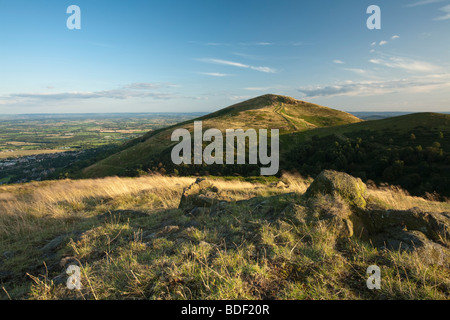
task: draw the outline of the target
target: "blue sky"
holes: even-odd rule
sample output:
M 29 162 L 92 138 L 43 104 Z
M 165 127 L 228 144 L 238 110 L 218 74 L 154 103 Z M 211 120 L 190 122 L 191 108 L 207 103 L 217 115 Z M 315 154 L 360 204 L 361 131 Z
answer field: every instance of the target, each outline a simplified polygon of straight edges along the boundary
M 95 0 L 0 0 L 0 114 L 21 113 L 150 112 L 210 112 L 252 97 L 268 93 L 281 94 L 347 111 L 433 111 L 450 112 L 450 0 L 347 0 L 343 1 L 329 0 L 302 1 L 298 0 L 141 0 L 117 1 Z M 367 7 L 373 4 L 380 6 L 382 15 L 382 30 L 370 30 L 366 27 Z M 77 4 L 81 10 L 81 30 L 68 30 L 66 8 Z

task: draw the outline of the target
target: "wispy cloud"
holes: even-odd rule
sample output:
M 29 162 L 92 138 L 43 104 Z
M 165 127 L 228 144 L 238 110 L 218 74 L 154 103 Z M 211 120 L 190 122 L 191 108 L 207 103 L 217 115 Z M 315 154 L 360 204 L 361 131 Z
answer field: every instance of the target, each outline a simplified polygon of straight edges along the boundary
M 172 87 L 176 86 L 168 83 L 132 83 L 117 89 L 94 91 L 80 91 L 51 93 L 46 92 L 30 93 L 13 93 L 6 95 L 0 96 L 1 104 L 13 104 L 27 102 L 41 102 L 71 100 L 106 99 L 127 100 L 125 99 L 140 98 L 167 99 L 176 98 L 176 94 L 169 92 L 154 91 L 157 89 Z
M 206 59 L 200 59 L 200 61 L 211 63 L 224 65 L 241 68 L 249 69 L 261 72 L 268 73 L 274 73 L 277 71 L 274 69 L 269 67 L 263 66 L 253 66 L 237 62 L 230 61 L 218 59 L 208 58 Z
M 413 7 L 425 5 L 441 2 L 446 1 L 444 0 L 422 0 L 420 1 L 419 1 L 406 5 L 408 7 Z
M 229 99 L 233 101 L 244 101 L 249 99 L 253 97 L 251 96 L 230 96 Z
M 133 83 L 123 86 L 124 89 L 147 90 L 150 90 L 164 88 L 172 87 L 176 87 L 177 85 L 170 83 Z
M 367 75 L 369 71 L 364 69 L 358 68 L 347 68 L 343 69 L 354 73 L 360 75 Z
M 406 71 L 415 72 L 437 72 L 440 68 L 433 64 L 427 62 L 400 57 L 390 57 L 387 59 L 380 59 L 382 58 L 374 59 L 369 60 L 370 63 L 387 67 L 401 69 Z
M 400 36 L 399 35 L 395 35 L 390 38 L 393 40 L 395 40 L 400 38 Z
M 381 46 L 388 44 L 388 41 L 383 41 L 385 40 L 379 42 L 380 47 Z
M 440 11 L 442 11 L 446 14 L 442 16 L 440 16 L 435 18 L 434 20 L 439 21 L 446 20 L 450 19 L 450 5 L 446 5 L 448 6 L 445 6 L 441 8 L 440 7 Z
M 251 91 L 265 91 L 274 90 L 278 90 L 286 87 L 283 85 L 271 85 L 273 86 L 257 87 L 248 87 L 244 88 L 244 90 Z
M 223 77 L 232 76 L 229 74 L 219 73 L 215 72 L 198 72 L 198 74 L 209 76 L 216 77 Z
M 231 44 L 229 43 L 213 42 L 204 42 L 192 41 L 188 41 L 188 43 L 200 45 L 205 46 L 231 46 Z
M 338 64 L 342 64 L 346 63 L 340 60 L 337 59 L 333 61 L 333 63 Z
M 241 46 L 270 46 L 275 44 L 271 42 L 262 41 L 260 42 L 250 42 L 240 43 Z
M 322 85 L 303 87 L 298 89 L 299 92 L 305 96 L 305 98 L 311 98 L 337 96 L 370 96 L 398 92 L 407 92 L 411 93 L 424 92 L 430 92 L 437 89 L 450 87 L 450 77 L 449 73 L 444 75 L 432 75 L 425 77 L 416 77 L 407 79 L 387 80 L 388 81 L 378 80 L 364 81 L 358 82 L 350 81 L 328 85 Z

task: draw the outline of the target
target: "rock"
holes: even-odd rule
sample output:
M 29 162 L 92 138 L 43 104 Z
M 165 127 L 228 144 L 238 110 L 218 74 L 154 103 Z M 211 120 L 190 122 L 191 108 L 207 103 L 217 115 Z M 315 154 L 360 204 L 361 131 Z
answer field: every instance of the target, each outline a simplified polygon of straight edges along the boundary
M 362 181 L 361 179 L 353 177 L 345 173 L 329 170 L 325 170 L 317 176 L 306 192 L 304 197 L 310 198 L 320 194 L 324 195 L 328 194 L 334 196 L 338 195 L 352 207 L 362 208 L 366 208 L 366 199 L 365 201 L 367 187 Z
M 353 213 L 350 209 L 349 204 L 339 197 L 335 197 L 328 194 L 326 195 L 319 195 L 309 200 L 309 208 L 308 219 L 310 222 L 319 221 L 327 222 L 328 228 L 331 228 L 336 235 L 341 238 L 347 238 L 352 237 L 354 233 L 353 228 L 353 223 L 351 217 Z
M 207 209 L 209 209 L 221 201 L 221 196 L 217 187 L 210 182 L 204 179 L 198 178 L 195 183 L 184 189 L 182 196 L 180 201 L 179 208 L 193 215 L 198 215 L 202 214 L 209 213 Z
M 426 237 L 435 241 L 440 241 L 440 239 L 450 239 L 450 214 L 445 212 L 441 213 L 431 213 L 423 212 L 417 209 L 411 209 L 409 210 L 357 210 L 355 213 L 358 218 L 361 222 L 364 229 L 370 234 L 382 233 L 393 228 L 405 228 L 408 230 L 412 230 L 419 231 L 427 236 Z
M 219 215 L 225 212 L 227 212 L 229 205 L 230 204 L 226 201 L 220 201 L 211 208 L 210 213 L 209 213 L 211 217 L 214 217 Z
M 53 251 L 59 247 L 64 242 L 69 239 L 67 234 L 56 237 L 52 240 L 43 247 L 41 249 L 42 251 L 47 252 Z
M 305 194 L 310 211 L 309 220 L 326 220 L 330 228 L 341 237 L 350 237 L 354 236 L 372 242 L 376 247 L 402 251 L 419 251 L 431 261 L 445 261 L 448 257 L 448 243 L 443 239 L 450 239 L 450 213 L 428 213 L 415 208 L 407 210 L 394 210 L 372 209 L 367 207 L 365 199 L 366 195 L 366 186 L 362 181 L 347 174 L 334 171 L 326 170 L 321 173 L 310 186 Z
M 359 222 L 354 228 L 355 235 L 361 235 L 362 239 L 370 240 L 375 246 L 392 250 L 407 251 L 418 251 L 422 255 L 427 257 L 429 263 L 441 263 L 447 259 L 450 253 L 443 239 L 448 239 L 450 235 L 450 214 L 445 212 L 441 213 L 428 213 L 415 208 L 408 210 L 356 210 L 352 220 Z
M 190 212 L 190 216 L 191 215 L 195 217 L 202 215 L 209 215 L 211 211 L 211 209 L 204 207 L 196 207 Z
M 82 233 L 80 231 L 76 231 L 74 232 L 68 233 L 58 236 L 49 242 L 43 247 L 42 246 L 41 251 L 46 252 L 51 252 L 62 246 L 64 244 L 68 242 L 72 239 L 76 242 L 80 238 Z

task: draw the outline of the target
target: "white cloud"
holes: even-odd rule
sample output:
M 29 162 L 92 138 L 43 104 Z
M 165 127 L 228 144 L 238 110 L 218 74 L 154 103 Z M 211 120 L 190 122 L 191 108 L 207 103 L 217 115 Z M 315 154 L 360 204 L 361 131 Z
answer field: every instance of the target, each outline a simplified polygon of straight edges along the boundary
M 401 69 L 412 72 L 435 72 L 441 69 L 437 66 L 427 62 L 415 60 L 407 58 L 397 57 L 391 57 L 387 60 L 383 59 L 370 59 L 369 62 L 373 64 L 381 65 L 386 67 L 393 68 Z
M 231 46 L 231 44 L 229 43 L 211 42 L 201 42 L 193 41 L 189 41 L 188 43 L 200 45 L 207 46 Z
M 372 41 L 371 46 L 376 46 L 377 44 L 377 42 L 373 42 Z
M 212 63 L 230 66 L 249 69 L 266 73 L 276 73 L 276 70 L 272 68 L 263 66 L 255 66 L 247 65 L 242 63 L 224 60 L 218 59 L 209 58 L 207 59 L 201 59 L 199 60 L 204 62 L 211 63 Z
M 334 60 L 333 63 L 338 64 L 345 64 L 343 61 L 339 60 Z
M 244 90 L 251 91 L 266 91 L 275 90 L 279 90 L 285 87 L 286 86 L 280 85 L 271 85 L 273 86 L 259 87 L 248 87 L 244 88 Z
M 345 70 L 352 72 L 359 75 L 367 75 L 368 73 L 368 71 L 363 69 L 357 68 L 345 68 Z
M 177 86 L 171 83 L 132 83 L 127 85 L 126 85 L 122 88 L 129 89 L 144 90 L 148 90 L 164 88 L 169 87 L 173 87 Z
M 401 36 L 395 35 L 390 38 L 393 40 L 401 38 L 399 37 Z
M 74 100 L 105 99 L 110 99 L 123 100 L 135 98 L 150 98 L 163 100 L 177 98 L 176 93 L 156 91 L 156 89 L 166 88 L 175 86 L 174 84 L 166 83 L 132 83 L 117 89 L 94 91 L 77 91 L 53 93 L 44 92 L 32 93 L 13 93 L 6 95 L 0 96 L 0 100 L 4 100 L 2 104 L 12 104 L 28 102 L 44 102 L 55 101 Z
M 260 42 L 254 42 L 244 43 L 240 43 L 241 46 L 270 46 L 275 44 L 270 42 L 265 42 L 264 41 Z
M 382 40 L 384 41 L 380 41 L 379 44 L 381 46 L 385 45 L 389 42 Z
M 219 73 L 214 73 L 216 72 L 211 73 L 205 72 L 199 72 L 199 74 L 210 76 L 217 77 L 225 77 L 230 76 L 229 74 Z
M 450 74 L 441 75 L 432 75 L 425 77 L 417 77 L 406 79 L 386 80 L 376 80 L 356 82 L 350 81 L 342 82 L 330 85 L 318 85 L 299 88 L 298 91 L 303 94 L 307 98 L 327 97 L 336 96 L 372 96 L 398 92 L 411 93 L 425 93 L 444 88 L 450 88 Z
M 441 8 L 440 7 L 440 11 L 442 11 L 446 14 L 444 16 L 440 16 L 434 19 L 434 20 L 439 21 L 446 20 L 450 19 L 450 5 L 446 5 L 448 6 L 445 6 Z
M 425 5 L 435 3 L 441 2 L 446 0 L 420 0 L 422 1 L 415 2 L 411 4 L 407 5 L 407 7 L 413 7 Z
M 254 97 L 250 96 L 232 96 L 228 98 L 233 101 L 244 101 Z

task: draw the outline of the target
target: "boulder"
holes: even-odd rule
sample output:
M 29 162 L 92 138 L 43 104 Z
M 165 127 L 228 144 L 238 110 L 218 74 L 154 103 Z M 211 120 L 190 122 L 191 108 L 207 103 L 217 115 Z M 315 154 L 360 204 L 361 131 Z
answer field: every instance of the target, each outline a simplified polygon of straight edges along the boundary
M 328 194 L 334 196 L 338 195 L 352 207 L 362 208 L 366 208 L 366 186 L 361 179 L 353 177 L 345 173 L 329 170 L 325 170 L 317 176 L 304 195 L 308 198 L 314 197 L 319 194 L 326 195 Z
M 426 237 L 435 241 L 439 241 L 442 239 L 450 239 L 450 213 L 443 212 L 441 213 L 430 213 L 421 211 L 415 208 L 407 210 L 357 210 L 355 213 L 361 223 L 363 228 L 370 234 L 382 233 L 386 231 L 400 228 L 408 230 L 414 230 L 426 235 Z
M 210 182 L 202 178 L 198 178 L 193 184 L 188 187 L 186 187 L 183 191 L 179 206 L 178 208 L 184 210 L 184 211 L 193 215 L 209 214 L 211 208 L 223 201 L 220 193 L 217 187 Z
M 326 170 L 317 177 L 305 193 L 310 211 L 310 217 L 314 220 L 330 221 L 330 226 L 339 236 L 345 238 L 354 236 L 372 242 L 376 247 L 404 251 L 413 251 L 420 250 L 421 254 L 432 257 L 433 261 L 443 261 L 448 258 L 448 239 L 450 239 L 450 213 L 424 212 L 416 208 L 405 210 L 372 209 L 366 206 L 366 185 L 359 179 L 344 173 Z

